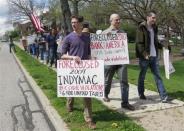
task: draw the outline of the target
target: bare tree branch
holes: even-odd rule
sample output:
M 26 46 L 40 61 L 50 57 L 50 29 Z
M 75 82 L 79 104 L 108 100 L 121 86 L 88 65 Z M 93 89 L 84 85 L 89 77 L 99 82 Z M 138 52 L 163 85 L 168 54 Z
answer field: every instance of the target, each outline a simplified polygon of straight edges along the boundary
M 44 2 L 42 1 L 41 3 L 37 3 L 33 0 L 8 0 L 9 9 L 12 16 L 14 16 L 14 18 L 17 17 L 23 16 L 23 17 L 25 16 L 30 17 L 30 13 L 35 11 L 43 9 L 45 6 Z

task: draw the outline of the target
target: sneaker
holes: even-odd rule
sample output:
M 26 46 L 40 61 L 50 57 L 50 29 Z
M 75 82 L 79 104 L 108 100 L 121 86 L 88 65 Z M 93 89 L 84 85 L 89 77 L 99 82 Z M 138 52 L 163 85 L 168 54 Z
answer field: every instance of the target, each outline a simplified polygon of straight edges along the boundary
M 139 97 L 140 99 L 145 100 L 147 99 L 145 95 L 143 94 L 142 93 Z
M 86 122 L 89 128 L 92 129 L 96 129 L 96 124 L 94 122 L 90 121 L 88 122 Z
M 167 96 L 160 101 L 163 103 L 167 103 L 171 101 L 172 99 L 173 101 L 173 99 Z
M 107 97 L 105 97 L 103 98 L 104 102 L 110 102 L 110 99 Z
M 136 108 L 128 103 L 122 103 L 121 106 L 121 107 L 132 111 L 136 110 L 134 109 Z

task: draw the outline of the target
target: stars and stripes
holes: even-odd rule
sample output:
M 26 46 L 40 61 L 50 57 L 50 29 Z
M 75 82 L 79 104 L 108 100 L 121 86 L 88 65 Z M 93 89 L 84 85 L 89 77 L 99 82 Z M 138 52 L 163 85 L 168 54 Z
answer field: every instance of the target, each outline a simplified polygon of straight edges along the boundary
M 33 14 L 35 13 L 31 13 L 30 15 L 30 19 L 31 19 L 33 25 L 37 31 L 43 32 L 44 30 L 42 27 L 43 25 L 40 20 L 36 15 Z

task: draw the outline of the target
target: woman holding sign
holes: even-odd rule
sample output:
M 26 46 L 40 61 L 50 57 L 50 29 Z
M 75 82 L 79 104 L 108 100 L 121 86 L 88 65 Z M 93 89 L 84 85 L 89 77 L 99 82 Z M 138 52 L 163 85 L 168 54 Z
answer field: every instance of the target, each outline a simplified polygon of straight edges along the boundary
M 82 32 L 82 27 L 83 17 L 72 16 L 71 21 L 72 26 L 73 30 L 74 31 L 67 35 L 63 41 L 63 43 L 61 53 L 61 59 L 69 60 L 73 60 L 78 63 L 80 63 L 81 60 L 85 60 L 90 59 L 90 53 L 91 55 L 90 48 L 90 37 L 87 35 L 83 35 Z M 92 107 L 91 98 L 84 98 L 84 116 L 85 120 L 89 127 L 89 128 L 94 129 L 96 128 L 96 124 L 92 122 Z M 72 112 L 73 110 L 74 98 L 70 98 L 67 98 L 67 108 L 68 112 Z

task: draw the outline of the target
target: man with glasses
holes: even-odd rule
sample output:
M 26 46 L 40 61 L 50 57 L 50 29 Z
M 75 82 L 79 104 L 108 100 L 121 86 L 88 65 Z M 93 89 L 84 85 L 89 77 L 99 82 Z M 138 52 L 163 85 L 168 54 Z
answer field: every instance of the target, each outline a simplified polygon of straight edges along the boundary
M 86 35 L 83 35 L 82 31 L 82 27 L 83 17 L 73 16 L 72 15 L 71 22 L 73 30 L 73 31 L 64 38 L 62 47 L 61 52 L 61 59 L 72 60 L 73 60 L 78 63 L 80 63 L 81 60 L 86 60 L 90 59 L 91 55 L 90 48 L 90 37 Z M 96 124 L 92 122 L 92 105 L 91 98 L 84 98 L 84 118 L 87 123 L 89 127 L 89 128 L 94 129 L 96 128 Z M 67 98 L 67 106 L 68 112 L 72 112 L 73 110 L 74 98 L 70 98 Z

